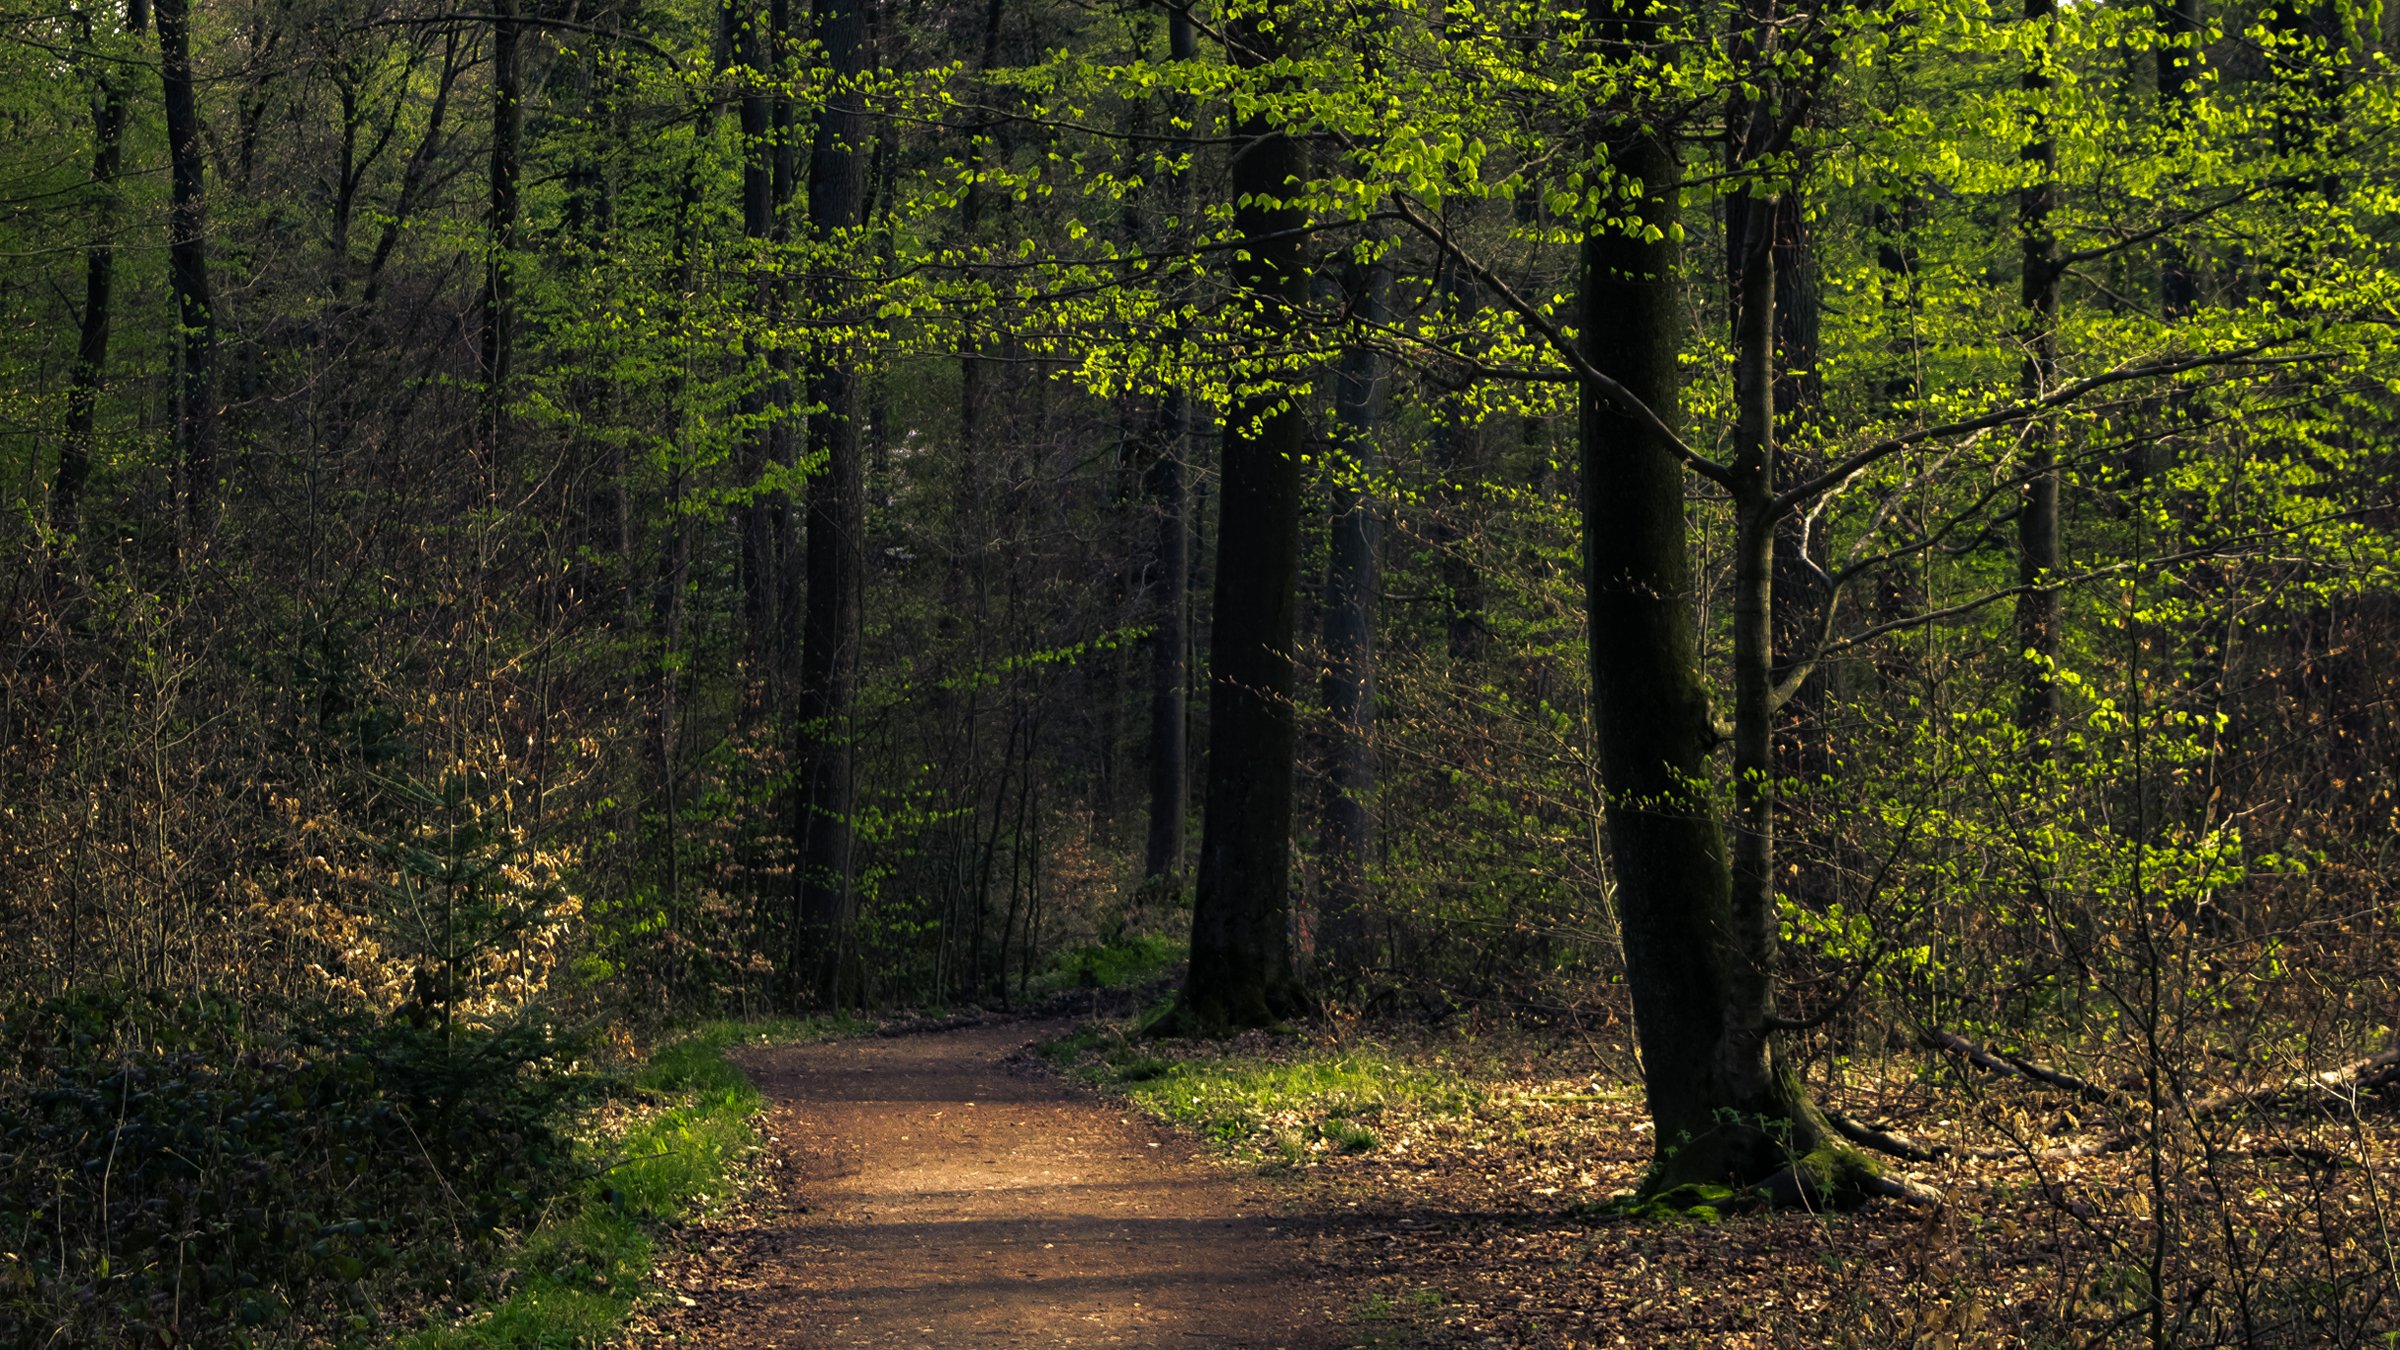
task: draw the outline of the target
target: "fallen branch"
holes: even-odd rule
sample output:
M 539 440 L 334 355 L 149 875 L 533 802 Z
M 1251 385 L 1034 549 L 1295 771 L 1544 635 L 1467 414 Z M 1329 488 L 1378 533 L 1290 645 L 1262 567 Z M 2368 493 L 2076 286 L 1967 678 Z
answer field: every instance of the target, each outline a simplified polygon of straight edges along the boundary
M 1947 1147 L 1929 1148 L 1895 1132 L 1874 1128 L 1838 1111 L 1827 1109 L 1822 1112 L 1828 1123 L 1845 1138 L 1858 1146 L 1914 1163 L 1928 1163 L 1937 1161 L 1948 1153 Z
M 2244 1106 L 2267 1105 L 2314 1091 L 2362 1091 L 2400 1083 L 2400 1046 L 2338 1066 L 2247 1085 L 2195 1099 L 2186 1099 L 2179 1110 L 2183 1118 L 2194 1124 L 2224 1115 Z M 2082 1141 L 2031 1154 L 2023 1148 L 1997 1147 L 1975 1150 L 1967 1156 L 1990 1160 L 2013 1158 L 2050 1162 L 2072 1160 L 2123 1151 L 2141 1142 L 2146 1133 L 2145 1123 L 2138 1122 L 2103 1138 Z M 2291 1156 L 2338 1167 L 2342 1161 L 2338 1156 L 2303 1145 L 2268 1145 L 2253 1151 L 2263 1156 Z
M 2221 1115 L 2243 1105 L 2264 1104 L 2312 1091 L 2366 1090 L 2400 1082 L 2400 1046 L 2332 1068 L 2241 1087 L 2190 1102 L 2185 1109 L 2190 1118 L 2197 1120 Z
M 1951 1053 L 1988 1072 L 2014 1074 L 2049 1087 L 2068 1092 L 2095 1104 L 2123 1107 L 2130 1105 L 2128 1099 L 2114 1090 L 2012 1053 L 1989 1050 L 1953 1033 L 1936 1029 L 1925 1029 L 1920 1032 L 1921 1042 L 1928 1048 Z

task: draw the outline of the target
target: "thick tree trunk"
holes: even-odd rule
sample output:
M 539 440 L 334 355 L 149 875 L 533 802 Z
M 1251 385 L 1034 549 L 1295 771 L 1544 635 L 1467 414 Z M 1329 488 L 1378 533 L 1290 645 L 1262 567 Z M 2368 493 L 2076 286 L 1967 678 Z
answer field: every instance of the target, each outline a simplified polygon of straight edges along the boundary
M 789 974 L 798 998 L 831 1007 L 854 1004 L 863 992 L 863 968 L 855 943 L 856 900 L 853 871 L 852 717 L 861 637 L 864 569 L 864 486 L 856 415 L 856 385 L 844 354 L 818 353 L 807 378 L 809 452 L 823 464 L 809 486 L 806 517 L 807 597 L 801 641 L 798 717 L 802 794 L 796 826 L 799 854 L 794 874 L 798 919 Z M 867 70 L 867 35 L 861 0 L 818 0 L 815 28 L 835 88 L 819 118 L 809 169 L 809 228 L 824 266 L 833 266 L 832 244 L 859 223 L 864 194 L 865 128 L 856 82 Z M 818 298 L 828 309 L 843 303 L 847 287 L 829 281 Z
M 1335 395 L 1335 426 L 1329 462 L 1331 508 L 1328 568 L 1324 591 L 1322 696 L 1329 720 L 1317 842 L 1322 880 L 1320 964 L 1331 979 L 1352 983 L 1372 963 L 1366 909 L 1375 824 L 1367 802 L 1374 791 L 1377 768 L 1371 743 L 1376 668 L 1374 629 L 1380 582 L 1378 560 L 1380 524 L 1368 482 L 1380 462 L 1373 439 L 1381 411 L 1380 362 L 1363 342 L 1344 352 Z M 1347 281 L 1357 316 L 1364 325 L 1382 321 L 1387 274 L 1382 264 L 1352 264 Z
M 1686 1183 L 1758 1183 L 1822 1148 L 1827 1132 L 1804 1090 L 1771 1054 L 1772 905 L 1770 784 L 1754 773 L 1740 800 L 1741 896 L 1711 801 L 1709 759 L 1716 736 L 1698 660 L 1681 466 L 1654 432 L 1587 385 L 1581 397 L 1582 484 L 1595 717 L 1625 956 L 1657 1150 L 1649 1188 L 1656 1193 Z M 1581 327 L 1588 358 L 1671 426 L 1676 417 L 1683 312 L 1676 286 L 1677 162 L 1664 138 L 1611 128 L 1609 148 L 1616 170 L 1641 187 L 1640 218 L 1661 237 L 1652 242 L 1615 229 L 1589 234 L 1584 242 Z M 1755 462 L 1743 484 L 1737 679 L 1748 698 L 1736 746 L 1755 769 L 1771 755 L 1766 737 L 1772 521 L 1761 519 L 1760 498 L 1773 494 Z M 1754 280 L 1744 435 L 1753 461 L 1763 454 L 1759 334 L 1770 330 L 1764 289 Z
M 169 220 L 169 277 L 180 325 L 180 370 L 177 388 L 177 458 L 181 504 L 188 530 L 204 538 L 213 523 L 217 483 L 218 420 L 213 381 L 216 323 L 208 269 L 203 151 L 190 54 L 188 0 L 159 0 L 156 13 L 161 53 L 161 82 L 171 169 Z
M 116 194 L 128 102 L 123 72 L 112 64 L 100 67 L 94 101 L 94 149 L 92 174 L 96 201 L 85 259 L 85 298 L 75 363 L 70 376 L 57 472 L 50 487 L 49 522 L 53 536 L 51 563 L 54 571 L 63 565 L 82 524 L 81 505 L 90 470 L 99 393 L 104 380 L 113 310 L 115 267 L 113 240 L 120 212 Z M 139 34 L 148 23 L 144 0 L 128 5 L 126 31 Z
M 2033 177 L 2020 194 L 2018 223 L 2021 259 L 2021 396 L 2031 401 L 2055 385 L 2059 306 L 2058 271 L 2052 215 L 2057 197 L 2055 146 L 2042 102 L 2053 82 L 2048 70 L 2057 15 L 2056 0 L 2024 0 L 2024 21 L 2040 35 L 2020 82 L 2034 111 L 2030 138 L 2022 153 Z M 2023 660 L 2016 721 L 2029 738 L 2046 742 L 2058 717 L 2059 701 L 2054 665 L 2058 652 L 2059 595 L 2050 585 L 2060 568 L 2060 480 L 2051 426 L 2039 421 L 2028 428 L 2026 473 L 2018 517 L 2020 591 L 2015 608 L 2016 642 Z
M 1290 952 L 1288 877 L 1296 743 L 1294 646 L 1306 413 L 1278 389 L 1237 395 L 1227 410 L 1212 618 L 1209 737 L 1190 967 L 1175 1013 L 1161 1029 L 1189 1032 L 1268 1024 L 1302 1006 Z M 1234 229 L 1246 246 L 1234 255 L 1232 271 L 1253 350 L 1275 347 L 1306 299 L 1301 208 L 1285 200 L 1307 171 L 1301 143 L 1267 115 L 1252 111 L 1235 125 L 1231 189 L 1235 200 Z M 1231 24 L 1228 44 L 1238 62 L 1255 69 L 1276 60 L 1282 38 L 1271 24 L 1254 15 Z

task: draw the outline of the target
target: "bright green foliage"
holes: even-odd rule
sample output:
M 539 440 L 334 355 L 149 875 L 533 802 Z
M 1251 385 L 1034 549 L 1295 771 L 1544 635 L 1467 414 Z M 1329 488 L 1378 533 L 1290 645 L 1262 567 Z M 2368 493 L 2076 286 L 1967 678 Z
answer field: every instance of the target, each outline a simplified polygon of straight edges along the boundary
M 737 1181 L 735 1166 L 759 1143 L 751 1119 L 764 1105 L 761 1096 L 723 1054 L 733 1044 L 814 1039 L 859 1028 L 835 1019 L 778 1019 L 705 1025 L 664 1045 L 623 1083 L 645 1106 L 624 1129 L 584 1142 L 579 1160 L 586 1175 L 575 1193 L 562 1198 L 509 1257 L 518 1276 L 495 1305 L 458 1324 L 429 1329 L 398 1342 L 418 1350 L 534 1350 L 600 1344 L 618 1334 L 625 1316 L 652 1290 L 654 1234 L 660 1225 L 686 1221 L 728 1193 Z
M 1181 1054 L 1165 1059 L 1152 1051 L 1153 1043 L 1098 1022 L 1042 1048 L 1045 1057 L 1094 1085 L 1120 1093 L 1151 1116 L 1190 1129 L 1240 1157 L 1276 1165 L 1294 1165 L 1317 1153 L 1362 1153 L 1378 1147 L 1376 1121 L 1390 1110 L 1421 1117 L 1462 1115 L 1473 1105 L 1475 1089 L 1457 1073 L 1371 1049 L 1355 1048 L 1329 1054 L 1297 1049 L 1290 1053 Z

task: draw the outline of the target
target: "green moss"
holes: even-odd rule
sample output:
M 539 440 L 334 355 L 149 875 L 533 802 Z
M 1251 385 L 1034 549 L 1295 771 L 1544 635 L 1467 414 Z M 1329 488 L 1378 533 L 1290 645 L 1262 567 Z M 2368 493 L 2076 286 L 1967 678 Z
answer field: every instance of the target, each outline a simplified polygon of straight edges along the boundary
M 1864 1196 L 1864 1184 L 1880 1175 L 1879 1169 L 1865 1154 L 1847 1144 L 1828 1141 L 1793 1163 L 1793 1177 L 1810 1192 L 1810 1197 L 1824 1206 L 1843 1207 L 1858 1203 Z

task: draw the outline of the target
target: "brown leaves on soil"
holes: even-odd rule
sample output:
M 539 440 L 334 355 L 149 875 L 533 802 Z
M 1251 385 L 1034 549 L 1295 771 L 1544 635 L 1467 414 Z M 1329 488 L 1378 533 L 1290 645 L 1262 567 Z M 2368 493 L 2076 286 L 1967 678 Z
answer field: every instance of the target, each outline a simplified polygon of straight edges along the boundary
M 1293 1205 L 1325 1218 L 1317 1254 L 1327 1274 L 1356 1292 L 1353 1316 L 1361 1344 L 1694 1347 L 1968 1347 L 2379 1344 L 2400 1320 L 2400 1271 L 2393 1205 L 2400 1122 L 2387 1101 L 2329 1095 L 2236 1119 L 2174 1125 L 2136 1147 L 2060 1159 L 2061 1148 L 2120 1130 L 2065 1094 L 2032 1084 L 1966 1080 L 1921 1056 L 1900 1055 L 1820 1091 L 1830 1103 L 1949 1151 L 1943 1162 L 1898 1170 L 1945 1193 L 1949 1203 L 1933 1212 L 1886 1204 L 1851 1213 L 1749 1212 L 1715 1220 L 1634 1220 L 1600 1213 L 1607 1198 L 1637 1186 L 1652 1152 L 1638 1090 L 1593 1068 L 1631 1060 L 1623 1044 L 1563 1043 L 1510 1033 L 1478 1038 L 1377 1035 L 1377 1052 L 1459 1076 L 1472 1090 L 1455 1097 L 1396 1102 L 1373 1122 L 1378 1146 L 1356 1154 L 1321 1148 L 1278 1162 L 1262 1140 L 1246 1156 L 1268 1156 Z M 1290 1063 L 1360 1047 L 1354 1031 L 1258 1037 L 1197 1053 Z

